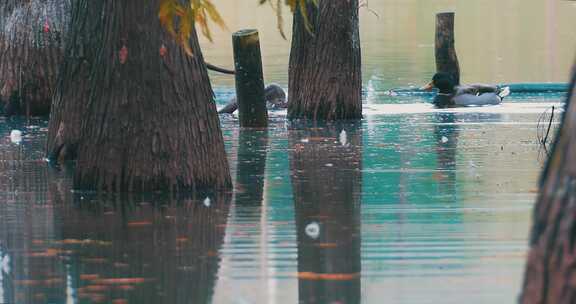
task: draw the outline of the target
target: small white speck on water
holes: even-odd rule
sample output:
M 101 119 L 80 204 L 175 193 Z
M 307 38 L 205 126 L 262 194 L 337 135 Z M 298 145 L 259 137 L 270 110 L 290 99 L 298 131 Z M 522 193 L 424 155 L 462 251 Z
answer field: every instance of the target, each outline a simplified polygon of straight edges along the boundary
M 10 272 L 10 256 L 9 258 L 8 254 L 4 254 L 0 249 L 0 282 L 2 281 L 1 278 L 2 273 L 9 274 Z
M 301 139 L 301 142 L 304 143 L 308 143 L 309 141 L 309 139 L 307 138 Z
M 345 130 L 342 130 L 339 136 L 339 140 L 342 146 L 347 146 L 347 134 Z
M 211 203 L 211 201 L 209 197 L 206 197 L 203 202 L 203 205 L 207 207 L 210 207 Z
M 11 142 L 16 144 L 20 144 L 22 140 L 22 132 L 19 130 L 12 130 L 10 134 L 10 138 Z
M 316 222 L 310 222 L 305 228 L 305 232 L 309 237 L 313 239 L 317 239 L 319 237 L 320 233 L 320 225 Z
M 445 136 L 442 136 L 441 141 L 442 143 L 446 143 L 450 140 Z
M 333 164 L 332 163 L 328 163 L 324 166 L 329 167 L 333 167 Z

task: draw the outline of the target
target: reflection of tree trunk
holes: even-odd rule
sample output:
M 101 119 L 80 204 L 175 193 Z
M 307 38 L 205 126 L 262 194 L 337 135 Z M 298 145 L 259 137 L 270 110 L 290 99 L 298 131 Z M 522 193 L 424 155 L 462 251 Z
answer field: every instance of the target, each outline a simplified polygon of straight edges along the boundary
M 247 129 L 241 128 L 238 143 L 235 199 L 236 205 L 247 206 L 261 206 L 263 198 L 264 180 L 268 143 L 268 130 L 261 130 Z
M 63 57 L 64 45 L 64 39 L 67 32 L 70 9 L 69 0 L 32 0 L 24 1 L 2 0 L 0 4 L 0 99 L 3 103 L 6 114 L 48 115 L 50 107 L 52 94 L 55 86 L 59 65 Z
M 298 244 L 299 299 L 301 303 L 360 303 L 361 242 L 360 235 L 360 211 L 362 182 L 362 135 L 358 125 L 340 127 L 330 126 L 323 128 L 298 130 L 294 129 L 290 131 L 290 154 L 294 200 L 295 204 Z
M 437 170 L 435 178 L 439 185 L 440 194 L 445 195 L 455 195 L 456 189 L 456 155 L 459 131 L 454 124 L 455 118 L 453 113 L 439 113 L 437 116 L 438 120 L 434 131 L 436 143 L 437 161 Z
M 542 177 L 538 199 L 534 209 L 530 246 L 525 273 L 524 284 L 521 299 L 521 303 L 576 303 L 576 273 L 574 269 L 576 262 L 575 242 L 576 238 L 576 69 L 573 77 L 562 123 L 557 135 L 553 149 Z
M 307 1 L 307 14 L 313 35 L 307 30 L 305 25 L 306 21 L 300 9 L 296 10 L 294 16 L 292 46 L 290 54 L 289 75 L 289 103 L 288 114 L 289 118 L 307 118 L 325 120 L 350 119 L 358 119 L 362 117 L 361 84 L 361 63 L 360 40 L 358 22 L 358 0 L 319 0 L 317 8 L 311 1 Z
M 214 197 L 208 200 L 184 199 L 174 200 L 162 197 L 145 197 L 139 196 L 118 198 L 113 196 L 97 198 L 94 202 L 87 197 L 81 201 L 71 199 L 68 191 L 62 192 L 55 189 L 54 198 L 63 200 L 59 202 L 63 233 L 63 245 L 67 252 L 74 289 L 77 296 L 83 300 L 111 303 L 114 299 L 123 299 L 131 303 L 209 303 L 216 283 L 220 260 L 219 251 L 223 243 L 229 208 L 230 194 Z
M 0 182 L 0 292 L 4 296 L 0 298 L 0 303 L 16 303 L 20 304 L 37 303 L 61 303 L 65 302 L 66 281 L 64 265 L 59 247 L 54 241 L 60 239 L 59 224 L 56 213 L 57 209 L 54 203 L 47 197 L 46 180 L 50 178 L 49 171 L 46 166 L 30 160 L 19 150 L 21 146 L 10 145 L 0 149 Z

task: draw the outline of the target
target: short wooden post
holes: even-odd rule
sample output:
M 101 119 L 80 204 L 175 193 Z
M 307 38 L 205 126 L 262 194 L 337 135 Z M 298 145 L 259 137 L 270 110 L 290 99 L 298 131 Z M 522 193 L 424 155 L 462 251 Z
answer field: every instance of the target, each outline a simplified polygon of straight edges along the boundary
M 258 31 L 254 29 L 246 29 L 233 33 L 233 45 L 235 65 L 235 75 L 236 91 L 239 113 L 240 127 L 256 127 L 258 128 L 267 127 L 268 121 L 266 103 L 264 93 L 264 86 L 261 55 Z
M 444 72 L 450 74 L 456 82 L 456 84 L 460 84 L 460 70 L 455 48 L 454 31 L 454 12 L 446 12 L 442 13 L 438 13 L 436 17 L 435 57 L 437 72 Z

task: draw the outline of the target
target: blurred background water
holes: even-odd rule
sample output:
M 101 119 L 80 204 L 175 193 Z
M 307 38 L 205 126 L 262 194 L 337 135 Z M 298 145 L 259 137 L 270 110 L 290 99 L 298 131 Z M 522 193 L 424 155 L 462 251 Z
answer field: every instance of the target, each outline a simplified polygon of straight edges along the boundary
M 50 168 L 43 159 L 47 124 L 45 119 L 22 120 L 0 118 L 0 303 L 476 303 L 514 303 L 521 285 L 532 207 L 536 197 L 538 176 L 546 158 L 537 139 L 539 117 L 553 105 L 561 107 L 562 93 L 513 96 L 504 106 L 462 109 L 435 110 L 428 104 L 429 96 L 388 96 L 389 89 L 419 85 L 428 81 L 434 71 L 433 50 L 434 13 L 446 10 L 456 10 L 456 42 L 464 82 L 510 83 L 523 82 L 566 82 L 575 51 L 576 5 L 567 1 L 463 1 L 372 0 L 367 4 L 379 17 L 361 8 L 365 118 L 360 122 L 314 127 L 286 123 L 284 111 L 272 112 L 269 131 L 239 130 L 236 116 L 223 116 L 221 120 L 235 187 L 234 192 L 215 197 L 177 198 L 158 196 L 105 196 L 71 191 L 70 168 Z M 249 27 L 260 28 L 266 81 L 286 86 L 289 43 L 279 37 L 270 7 L 256 7 L 253 2 L 216 0 L 231 31 Z M 202 42 L 208 62 L 232 67 L 230 32 L 215 29 L 214 43 Z M 233 78 L 211 74 L 219 105 L 233 95 Z M 9 135 L 14 128 L 23 132 L 22 143 L 13 143 Z M 289 17 L 287 13 L 285 30 L 289 33 Z

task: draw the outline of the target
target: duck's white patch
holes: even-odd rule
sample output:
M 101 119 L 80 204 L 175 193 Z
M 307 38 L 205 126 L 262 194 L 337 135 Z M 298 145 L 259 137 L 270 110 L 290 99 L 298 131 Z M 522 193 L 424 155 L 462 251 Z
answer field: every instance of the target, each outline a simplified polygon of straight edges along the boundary
M 309 237 L 313 239 L 317 239 L 319 237 L 320 233 L 320 225 L 316 222 L 310 222 L 305 228 L 305 232 Z
M 17 144 L 21 143 L 22 139 L 22 132 L 19 130 L 12 130 L 10 134 L 10 138 L 11 142 Z
M 203 202 L 203 205 L 207 207 L 210 207 L 211 203 L 211 201 L 209 197 L 206 197 Z
M 497 94 L 501 97 L 499 98 L 503 98 L 510 95 L 510 87 L 508 86 L 503 88 L 502 88 L 500 92 Z

